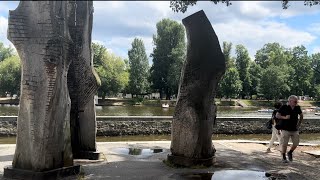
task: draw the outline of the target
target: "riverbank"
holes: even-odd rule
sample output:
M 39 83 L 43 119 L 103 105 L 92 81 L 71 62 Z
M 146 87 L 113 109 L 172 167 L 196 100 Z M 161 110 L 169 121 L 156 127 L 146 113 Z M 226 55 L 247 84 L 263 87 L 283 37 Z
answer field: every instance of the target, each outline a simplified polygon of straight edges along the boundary
M 281 159 L 278 151 L 274 150 L 270 153 L 265 153 L 266 147 L 265 142 L 258 142 L 246 141 L 242 142 L 236 141 L 213 141 L 216 150 L 214 166 L 210 167 L 177 168 L 169 166 L 164 163 L 170 151 L 170 141 L 153 141 L 149 142 L 142 141 L 138 142 L 112 142 L 97 143 L 97 148 L 99 152 L 103 153 L 102 159 L 94 161 L 74 159 L 74 164 L 82 166 L 82 170 L 81 175 L 64 179 L 112 179 L 151 180 L 183 180 L 195 178 L 200 179 L 244 179 L 253 180 L 266 179 L 266 173 L 277 179 L 319 180 L 320 176 L 318 172 L 320 165 L 317 158 L 304 152 L 310 150 L 319 150 L 319 147 L 303 146 L 299 146 L 294 153 L 294 161 L 286 164 L 281 163 Z M 15 145 L 0 145 L 0 177 L 2 177 L 4 167 L 12 164 Z M 259 176 L 256 176 L 258 172 Z
M 171 128 L 172 116 L 104 116 L 97 116 L 97 136 L 114 136 L 137 135 L 169 135 L 171 132 Z M 269 118 L 263 117 L 217 117 L 217 121 L 214 127 L 213 134 L 268 134 L 272 132 L 265 127 L 265 122 L 269 120 Z M 0 116 L 0 136 L 15 136 L 17 128 L 17 116 Z M 320 120 L 317 118 L 305 118 L 300 130 L 301 133 L 320 133 Z

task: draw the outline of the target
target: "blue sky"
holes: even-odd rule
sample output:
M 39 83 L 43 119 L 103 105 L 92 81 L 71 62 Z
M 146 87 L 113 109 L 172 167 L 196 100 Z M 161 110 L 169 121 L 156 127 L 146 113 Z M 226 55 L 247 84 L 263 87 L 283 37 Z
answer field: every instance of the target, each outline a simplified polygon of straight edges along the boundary
M 233 45 L 242 44 L 248 49 L 250 56 L 253 60 L 255 54 L 258 49 L 262 48 L 265 43 L 274 42 L 278 42 L 285 47 L 293 47 L 299 45 L 305 45 L 310 54 L 320 52 L 320 6 L 309 7 L 303 5 L 303 1 L 291 2 L 288 10 L 282 10 L 281 2 L 275 1 L 248 1 L 232 2 L 232 6 L 226 7 L 224 3 L 216 5 L 212 2 L 204 1 L 198 2 L 196 6 L 190 7 L 186 13 L 174 13 L 169 6 L 169 1 L 94 1 L 94 17 L 92 38 L 94 42 L 98 42 L 106 46 L 108 50 L 123 58 L 127 58 L 127 52 L 131 47 L 131 43 L 135 37 L 142 38 L 144 42 L 148 57 L 152 52 L 153 46 L 152 41 L 152 37 L 156 32 L 156 23 L 165 18 L 169 18 L 177 21 L 181 23 L 182 19 L 200 10 L 204 10 L 208 17 L 219 39 L 221 45 L 223 41 L 233 42 Z M 8 11 L 16 8 L 19 2 L 17 1 L 0 1 L 0 41 L 4 43 L 8 46 L 11 44 L 6 38 Z

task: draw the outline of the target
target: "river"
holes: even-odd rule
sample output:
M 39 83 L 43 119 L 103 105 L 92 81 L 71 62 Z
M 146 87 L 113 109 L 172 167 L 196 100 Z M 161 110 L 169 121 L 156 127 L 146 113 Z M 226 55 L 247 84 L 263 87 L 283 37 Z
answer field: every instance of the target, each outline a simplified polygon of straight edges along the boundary
M 165 108 L 152 106 L 146 106 L 140 105 L 142 106 L 96 106 L 96 110 L 97 116 L 172 116 L 174 112 L 174 107 Z M 257 112 L 261 108 L 253 107 L 246 107 L 248 108 L 240 107 L 234 107 L 218 106 L 217 113 L 217 117 L 271 117 L 271 112 Z M 17 116 L 19 107 L 15 105 L 0 105 L 0 116 Z M 306 112 L 304 117 L 320 117 L 315 115 L 314 116 L 314 112 Z

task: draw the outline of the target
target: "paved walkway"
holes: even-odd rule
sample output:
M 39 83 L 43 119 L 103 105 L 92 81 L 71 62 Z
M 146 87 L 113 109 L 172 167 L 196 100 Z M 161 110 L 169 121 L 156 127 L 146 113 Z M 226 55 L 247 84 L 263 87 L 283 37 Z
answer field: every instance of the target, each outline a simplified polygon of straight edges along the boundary
M 281 163 L 280 153 L 276 150 L 270 153 L 265 152 L 266 149 L 265 142 L 251 142 L 253 141 L 242 142 L 229 140 L 213 141 L 217 150 L 216 155 L 216 162 L 214 166 L 209 168 L 173 168 L 168 166 L 163 163 L 169 153 L 170 145 L 170 141 L 152 141 L 130 142 L 103 142 L 97 143 L 98 150 L 104 154 L 104 158 L 97 161 L 81 160 L 75 160 L 75 164 L 81 164 L 82 168 L 83 174 L 75 177 L 64 178 L 67 179 L 108 179 L 112 180 L 116 179 L 149 180 L 192 179 L 211 179 L 214 175 L 218 175 L 221 170 L 249 170 L 260 173 L 270 172 L 287 176 L 287 179 L 297 179 L 301 180 L 305 179 L 316 180 L 320 179 L 320 175 L 318 172 L 320 168 L 319 159 L 302 151 L 313 151 L 320 150 L 320 146 L 299 146 L 294 153 L 294 161 L 287 164 Z M 11 164 L 15 147 L 15 145 L 0 145 L 0 178 L 2 178 L 3 172 L 3 167 Z M 131 148 L 130 153 L 141 154 L 139 155 L 129 155 L 129 148 Z M 223 179 L 227 179 L 226 172 Z M 250 180 L 250 177 L 245 179 Z

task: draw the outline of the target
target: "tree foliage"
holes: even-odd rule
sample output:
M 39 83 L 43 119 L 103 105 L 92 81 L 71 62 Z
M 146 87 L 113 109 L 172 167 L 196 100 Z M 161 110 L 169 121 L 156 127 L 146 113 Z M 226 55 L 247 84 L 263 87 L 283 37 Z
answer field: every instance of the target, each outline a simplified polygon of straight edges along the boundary
M 238 96 L 242 89 L 241 81 L 239 77 L 239 74 L 237 69 L 233 67 L 227 69 L 219 84 L 219 88 L 222 93 L 222 96 L 224 96 L 227 98 L 238 97 Z
M 13 49 L 10 47 L 6 48 L 2 42 L 0 42 L 0 62 L 7 58 L 8 58 L 14 55 L 14 49 Z
M 315 89 L 315 86 L 318 84 L 320 84 L 320 53 L 315 53 L 317 54 L 312 54 L 310 58 L 311 58 L 311 67 L 314 72 L 313 71 L 312 82 L 312 86 L 313 88 L 311 89 Z M 320 96 L 320 93 L 315 93 L 315 91 L 313 91 L 312 94 L 319 94 Z
M 20 58 L 17 56 L 12 56 L 5 59 L 1 62 L 0 63 L 0 93 L 1 95 L 5 95 L 7 93 L 12 94 L 10 95 L 16 94 L 20 94 L 21 71 L 21 69 Z
M 292 93 L 297 94 L 305 95 L 309 95 L 311 91 L 311 78 L 312 80 L 313 72 L 311 66 L 311 60 L 308 56 L 306 48 L 302 45 L 301 46 L 297 46 L 292 49 L 291 52 L 292 57 L 288 62 L 293 69 L 293 70 L 290 76 L 290 84 Z
M 232 67 L 234 66 L 234 62 L 231 56 L 232 44 L 233 43 L 229 42 L 224 41 L 223 44 L 223 53 L 225 58 L 226 64 L 226 68 Z
M 103 45 L 96 43 L 92 43 L 92 48 L 93 58 L 93 62 L 95 67 L 102 66 L 103 64 L 103 57 L 107 50 Z
M 290 90 L 290 88 L 287 82 L 289 75 L 283 71 L 281 67 L 273 65 L 271 65 L 266 69 L 262 72 L 262 74 L 259 89 L 266 99 L 270 100 L 273 99 L 278 99 L 285 94 L 285 92 L 291 91 Z
M 96 66 L 95 69 L 99 76 L 101 81 L 101 85 L 98 90 L 98 95 L 102 97 L 103 98 L 105 98 L 105 96 L 113 96 L 120 92 L 128 85 L 129 77 L 129 73 L 126 65 L 123 59 L 109 52 L 105 49 L 106 50 L 101 50 L 104 52 L 101 57 L 101 65 Z M 94 59 L 94 63 L 98 61 Z M 94 52 L 94 54 L 96 53 L 98 52 Z
M 172 94 L 177 94 L 181 71 L 182 65 L 184 61 L 185 57 L 185 47 L 186 49 L 185 40 L 185 31 L 183 25 L 175 21 L 168 19 L 164 19 L 156 24 L 157 30 L 157 34 L 153 38 L 153 42 L 155 46 L 151 55 L 153 59 L 153 64 L 150 70 L 151 74 L 152 89 L 160 92 L 161 99 L 164 92 L 166 94 L 166 98 L 169 99 Z
M 250 61 L 249 72 L 249 74 L 251 82 L 250 90 L 249 91 L 250 97 L 252 97 L 252 95 L 257 95 L 259 93 L 259 89 L 258 89 L 260 82 L 260 81 L 262 74 L 262 68 L 257 64 L 253 61 Z
M 278 43 L 274 42 L 275 43 L 268 43 L 263 46 L 264 47 L 260 49 L 256 52 L 255 57 L 255 61 L 260 67 L 264 69 L 271 65 L 280 66 L 287 65 L 287 63 L 290 57 L 290 54 L 288 54 L 285 48 Z
M 240 80 L 242 81 L 242 89 L 241 94 L 242 98 L 243 98 L 250 95 L 251 83 L 250 75 L 249 73 L 250 59 L 249 54 L 246 48 L 242 45 L 237 45 L 236 48 L 236 67 L 239 73 Z
M 170 8 L 175 12 L 180 12 L 184 13 L 187 11 L 188 7 L 196 5 L 196 3 L 199 1 L 179 0 L 172 0 L 174 1 L 170 1 Z M 310 7 L 315 5 L 319 5 L 320 3 L 320 1 L 318 0 L 305 0 L 304 3 L 305 6 L 310 6 Z M 231 0 L 209 0 L 215 4 L 218 4 L 219 2 L 227 4 L 225 5 L 227 6 L 231 5 L 233 4 L 229 1 Z M 290 5 L 289 0 L 283 0 L 282 3 L 282 8 L 287 10 Z
M 141 39 L 135 38 L 133 42 L 132 43 L 132 48 L 128 51 L 129 63 L 129 68 L 130 66 L 129 73 L 129 84 L 128 91 L 132 94 L 140 94 L 147 93 L 147 91 L 149 87 L 148 76 L 149 78 L 149 65 L 148 60 L 143 41 Z

